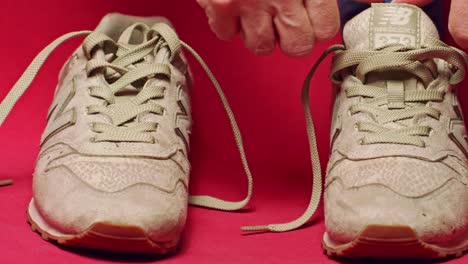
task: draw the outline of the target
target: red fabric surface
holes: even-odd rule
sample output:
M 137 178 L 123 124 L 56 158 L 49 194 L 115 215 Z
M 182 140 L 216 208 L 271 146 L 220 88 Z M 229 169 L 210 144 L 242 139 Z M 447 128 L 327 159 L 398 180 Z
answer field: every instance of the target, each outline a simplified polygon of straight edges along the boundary
M 56 37 L 71 31 L 94 28 L 105 13 L 118 12 L 135 15 L 159 15 L 168 17 L 174 24 L 182 39 L 193 46 L 209 64 L 225 90 L 243 133 L 247 153 L 255 180 L 254 200 L 246 212 L 229 213 L 190 207 L 188 223 L 180 251 L 174 256 L 161 259 L 126 257 L 82 251 L 65 250 L 42 240 L 39 235 L 32 232 L 26 222 L 25 211 L 31 196 L 31 180 L 41 134 L 44 128 L 47 110 L 52 100 L 58 72 L 64 62 L 81 40 L 74 40 L 60 48 L 47 62 L 35 81 L 0 130 L 0 178 L 14 178 L 15 185 L 0 189 L 0 263 L 105 263 L 109 261 L 129 262 L 156 261 L 163 263 L 365 263 L 361 261 L 342 261 L 330 260 L 322 253 L 320 242 L 324 229 L 322 208 L 313 218 L 309 226 L 295 232 L 242 235 L 238 227 L 247 224 L 262 224 L 291 220 L 301 214 L 308 203 L 312 182 L 304 119 L 300 101 L 300 90 L 303 79 L 311 66 L 325 47 L 339 39 L 319 45 L 311 55 L 303 59 L 290 59 L 277 52 L 267 57 L 256 57 L 244 49 L 240 39 L 230 42 L 218 41 L 209 29 L 205 16 L 194 1 L 121 0 L 117 1 L 91 0 L 72 1 L 54 0 L 41 1 L 3 0 L 0 4 L 1 41 L 0 46 L 0 98 L 3 98 L 36 54 Z M 191 58 L 191 65 L 196 79 L 192 95 L 195 122 L 192 140 L 192 164 L 191 193 L 196 194 L 210 194 L 229 199 L 240 199 L 245 193 L 246 181 L 226 116 L 213 88 L 199 66 Z M 327 163 L 331 101 L 331 87 L 327 78 L 330 59 L 320 68 L 313 82 L 312 109 L 316 123 L 323 169 Z M 461 85 L 460 96 L 466 114 L 468 109 L 468 93 L 466 85 Z M 447 262 L 455 264 L 468 263 L 468 256 Z

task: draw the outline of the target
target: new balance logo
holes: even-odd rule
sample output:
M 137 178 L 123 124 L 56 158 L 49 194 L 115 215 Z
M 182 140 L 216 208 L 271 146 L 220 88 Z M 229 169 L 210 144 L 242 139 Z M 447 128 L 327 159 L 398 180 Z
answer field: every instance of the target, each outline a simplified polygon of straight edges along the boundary
M 463 115 L 455 95 L 453 95 L 453 107 L 455 114 L 456 112 L 457 117 L 450 120 L 449 135 L 450 139 L 460 148 L 467 158 L 468 156 L 468 137 L 466 133 L 465 125 L 463 119 Z
M 384 12 L 382 16 L 379 20 L 380 20 L 379 25 L 384 26 L 390 25 L 399 26 L 403 26 L 408 24 L 411 20 L 411 16 L 412 16 L 414 12 L 411 8 L 403 7 L 387 7 Z
M 191 130 L 190 111 L 188 103 L 188 99 L 184 97 L 184 92 L 180 84 L 177 88 L 178 95 L 178 99 L 177 103 L 179 107 L 179 111 L 176 113 L 176 117 L 175 132 L 179 137 L 185 146 L 186 151 L 185 154 L 187 154 L 189 147 L 189 138 Z
M 73 126 L 76 122 L 77 117 L 75 108 L 68 109 L 68 105 L 75 95 L 76 93 L 76 88 L 75 79 L 73 79 L 71 87 L 62 87 L 66 90 L 59 91 L 49 111 L 48 118 L 48 124 L 46 129 L 42 137 L 41 146 L 43 145 L 51 138 L 67 128 Z M 67 93 L 67 89 L 69 90 Z
M 396 44 L 406 46 L 416 47 L 420 46 L 421 39 L 419 22 L 421 13 L 414 7 L 403 5 L 390 6 L 385 4 L 374 4 L 372 10 L 372 15 L 370 37 L 371 45 L 374 50 L 384 46 Z

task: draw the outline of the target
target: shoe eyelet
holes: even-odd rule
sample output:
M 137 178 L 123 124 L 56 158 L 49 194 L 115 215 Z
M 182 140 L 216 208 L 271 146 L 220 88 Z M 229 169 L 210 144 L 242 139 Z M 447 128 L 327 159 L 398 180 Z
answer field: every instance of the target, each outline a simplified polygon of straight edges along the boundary
M 94 137 L 92 137 L 89 139 L 91 143 L 96 143 L 96 138 Z
M 358 144 L 362 146 L 366 144 L 364 144 L 364 139 L 361 138 L 358 142 L 360 143 Z
M 358 124 L 354 124 L 353 126 L 355 131 L 358 132 L 360 132 Z

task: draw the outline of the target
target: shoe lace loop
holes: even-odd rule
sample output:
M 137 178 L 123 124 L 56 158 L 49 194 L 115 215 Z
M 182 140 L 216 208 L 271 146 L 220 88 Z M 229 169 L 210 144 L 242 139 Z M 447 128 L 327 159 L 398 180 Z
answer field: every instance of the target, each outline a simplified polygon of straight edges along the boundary
M 213 84 L 220 98 L 229 119 L 245 173 L 247 178 L 247 193 L 244 199 L 240 201 L 228 201 L 209 196 L 190 196 L 189 201 L 192 205 L 227 211 L 232 211 L 244 208 L 250 201 L 253 191 L 253 181 L 246 155 L 240 130 L 237 124 L 234 114 L 220 85 L 207 65 L 196 51 L 187 44 L 179 39 L 175 32 L 166 24 L 159 23 L 150 28 L 137 24 L 133 26 L 140 27 L 147 36 L 147 40 L 143 43 L 134 47 L 128 47 L 120 45 L 104 34 L 91 31 L 83 31 L 67 33 L 51 43 L 39 53 L 18 80 L 0 105 L 0 127 L 14 106 L 30 85 L 45 61 L 54 50 L 68 40 L 80 36 L 87 36 L 83 44 L 84 51 L 89 60 L 86 69 L 88 76 L 100 71 L 107 81 L 101 85 L 90 88 L 90 95 L 104 100 L 107 104 L 91 106 L 87 109 L 90 114 L 103 114 L 111 117 L 112 124 L 104 123 L 96 123 L 92 125 L 92 130 L 99 134 L 94 141 L 117 141 L 150 142 L 147 132 L 154 131 L 157 125 L 149 123 L 133 123 L 126 126 L 119 126 L 133 119 L 139 114 L 145 112 L 151 112 L 159 114 L 163 111 L 162 107 L 147 101 L 163 96 L 165 87 L 159 87 L 155 89 L 147 89 L 144 85 L 138 95 L 123 103 L 118 103 L 114 95 L 123 88 L 148 77 L 158 75 L 159 78 L 170 77 L 169 63 L 145 65 L 137 63 L 150 53 L 157 53 L 165 46 L 169 51 L 168 58 L 169 62 L 178 54 L 183 46 L 197 60 L 206 73 Z M 1 180 L 0 186 L 12 184 L 12 180 Z M 94 52 L 99 48 L 105 53 L 101 56 L 95 56 Z M 110 56 L 117 55 L 112 61 L 105 58 Z

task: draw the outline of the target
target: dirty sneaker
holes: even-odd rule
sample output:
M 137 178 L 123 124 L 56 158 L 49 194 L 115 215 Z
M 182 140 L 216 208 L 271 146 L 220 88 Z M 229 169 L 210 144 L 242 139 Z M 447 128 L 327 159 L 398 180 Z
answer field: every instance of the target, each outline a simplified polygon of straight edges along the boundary
M 223 210 L 236 210 L 244 207 L 249 201 L 252 191 L 252 180 L 243 149 L 241 136 L 232 112 L 219 85 L 206 65 L 192 48 L 180 40 L 166 19 L 158 17 L 146 18 L 112 14 L 105 17 L 95 31 L 73 32 L 60 37 L 43 50 L 35 59 L 0 106 L 0 125 L 11 109 L 30 84 L 45 60 L 55 48 L 68 39 L 80 36 L 87 36 L 83 43 L 73 54 L 62 70 L 53 103 L 48 114 L 48 123 L 42 138 L 40 151 L 33 179 L 33 198 L 29 205 L 28 216 L 32 228 L 42 234 L 43 238 L 67 245 L 120 252 L 164 254 L 175 251 L 186 221 L 187 203 Z M 191 112 L 189 98 L 191 86 L 190 75 L 186 60 L 181 51 L 183 47 L 195 57 L 208 74 L 221 98 L 231 123 L 249 184 L 247 197 L 243 201 L 231 202 L 207 196 L 188 196 L 190 164 L 187 157 L 191 124 Z
M 336 91 L 331 140 L 331 154 L 327 171 L 324 197 L 326 232 L 323 239 L 323 245 L 326 253 L 331 256 L 375 258 L 441 258 L 449 256 L 460 256 L 468 247 L 468 140 L 462 115 L 456 94 L 456 85 L 464 79 L 467 62 L 466 54 L 441 42 L 434 24 L 422 10 L 414 6 L 401 4 L 374 4 L 371 8 L 363 12 L 347 23 L 344 29 L 344 45 L 332 46 L 322 55 L 305 80 L 302 92 L 302 102 L 305 113 L 314 180 L 309 206 L 302 216 L 292 222 L 275 224 L 245 227 L 244 231 L 261 231 L 284 232 L 301 227 L 312 217 L 318 206 L 322 192 L 322 176 L 309 100 L 310 83 L 321 62 L 331 53 L 335 53 L 331 75 Z
M 363 12 L 347 23 L 344 28 L 344 40 L 346 48 L 337 50 L 333 60 L 332 77 L 337 87 L 332 129 L 332 147 L 325 185 L 324 197 L 326 229 L 323 244 L 327 254 L 350 257 L 391 258 L 440 258 L 450 256 L 460 256 L 468 247 L 468 142 L 464 122 L 457 98 L 455 85 L 463 80 L 467 57 L 463 52 L 447 46 L 440 41 L 435 25 L 421 9 L 410 5 L 386 4 L 374 4 L 371 8 Z

